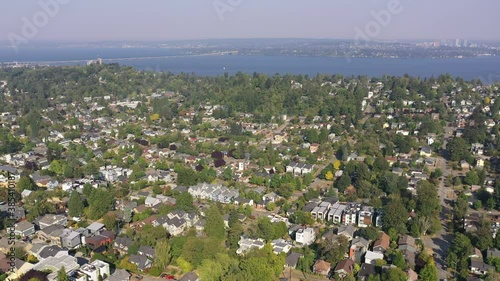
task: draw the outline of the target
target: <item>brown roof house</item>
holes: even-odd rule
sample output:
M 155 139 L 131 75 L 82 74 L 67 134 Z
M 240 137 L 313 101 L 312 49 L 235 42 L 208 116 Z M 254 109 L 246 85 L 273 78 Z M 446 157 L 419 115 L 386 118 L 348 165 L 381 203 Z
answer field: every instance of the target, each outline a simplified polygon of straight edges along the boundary
M 408 262 L 411 266 L 415 266 L 415 259 L 416 251 L 415 238 L 412 237 L 408 235 L 404 235 L 399 238 L 398 243 L 398 250 L 400 250 L 405 258 L 406 262 Z
M 382 254 L 386 252 L 390 245 L 390 238 L 385 232 L 381 232 L 379 237 L 380 238 L 376 240 L 373 245 L 373 252 L 382 253 Z
M 350 259 L 347 259 L 340 261 L 335 268 L 334 272 L 340 276 L 342 278 L 343 278 L 352 273 L 354 269 L 354 261 L 353 261 Z
M 331 270 L 331 263 L 327 262 L 323 260 L 318 260 L 314 263 L 313 268 L 313 272 L 316 274 L 325 275 L 323 276 L 328 276 Z

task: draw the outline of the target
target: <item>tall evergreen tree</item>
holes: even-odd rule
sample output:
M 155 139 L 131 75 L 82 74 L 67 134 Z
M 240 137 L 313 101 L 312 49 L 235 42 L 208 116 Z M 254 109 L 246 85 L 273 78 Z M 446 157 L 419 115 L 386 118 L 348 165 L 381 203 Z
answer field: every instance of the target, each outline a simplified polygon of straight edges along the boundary
M 72 217 L 79 217 L 83 214 L 84 204 L 82 198 L 78 192 L 74 191 L 73 191 L 70 196 L 68 203 L 69 215 Z
M 216 205 L 212 205 L 209 209 L 207 213 L 206 223 L 205 228 L 205 232 L 207 235 L 209 237 L 218 239 L 223 240 L 225 236 L 224 222 L 222 216 L 222 215 Z

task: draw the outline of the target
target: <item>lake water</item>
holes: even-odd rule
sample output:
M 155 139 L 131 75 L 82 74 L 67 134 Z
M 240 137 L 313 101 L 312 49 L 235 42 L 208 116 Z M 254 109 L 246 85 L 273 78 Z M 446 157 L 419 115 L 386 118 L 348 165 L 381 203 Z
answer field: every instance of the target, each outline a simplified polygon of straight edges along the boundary
M 399 76 L 407 74 L 424 78 L 448 73 L 455 77 L 461 77 L 467 80 L 479 78 L 488 84 L 500 80 L 500 57 L 457 58 L 443 59 L 430 59 L 398 58 L 394 59 L 376 58 L 359 58 L 311 57 L 279 56 L 264 56 L 222 55 L 200 56 L 182 56 L 180 50 L 153 48 L 33 48 L 20 49 L 16 54 L 12 49 L 0 48 L 0 62 L 40 62 L 58 65 L 84 65 L 86 61 L 100 57 L 105 59 L 105 63 L 113 62 L 134 67 L 140 70 L 169 71 L 175 73 L 183 72 L 211 76 L 222 75 L 226 72 L 233 74 L 239 71 L 250 73 L 257 72 L 272 75 L 278 73 L 283 74 L 287 73 L 315 75 L 319 73 L 326 74 L 341 74 L 345 76 L 358 75 L 367 75 L 373 77 L 379 77 L 387 74 Z

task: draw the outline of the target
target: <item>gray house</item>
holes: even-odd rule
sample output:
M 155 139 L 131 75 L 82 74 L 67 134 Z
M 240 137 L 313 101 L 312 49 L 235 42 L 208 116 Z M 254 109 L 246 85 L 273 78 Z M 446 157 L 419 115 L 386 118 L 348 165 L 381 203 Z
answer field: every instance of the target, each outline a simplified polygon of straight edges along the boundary
M 129 260 L 132 263 L 136 265 L 139 270 L 144 270 L 151 267 L 152 263 L 153 262 L 146 257 L 147 256 L 141 255 L 130 255 Z
M 61 241 L 62 247 L 66 248 L 71 249 L 79 248 L 81 244 L 81 237 L 80 233 L 68 229 L 64 229 L 64 230 L 60 237 L 61 237 Z
M 40 229 L 43 229 L 52 225 L 58 224 L 59 225 L 66 226 L 67 224 L 67 218 L 64 216 L 62 215 L 48 214 L 38 220 L 38 223 L 40 227 Z
M 108 280 L 111 281 L 129 281 L 130 279 L 131 274 L 126 271 L 127 270 L 120 269 L 116 269 L 115 272 L 110 275 Z
M 114 248 L 116 249 L 123 254 L 127 253 L 129 248 L 134 242 L 132 239 L 125 237 L 116 237 L 113 244 Z
M 154 259 L 155 257 L 155 249 L 150 246 L 140 246 L 138 250 L 138 254 L 146 256 L 151 259 Z
M 16 224 L 15 223 L 15 228 L 14 233 L 21 236 L 26 237 L 33 235 L 35 233 L 35 229 L 34 224 L 31 223 L 26 221 L 22 221 Z
M 105 225 L 101 223 L 98 222 L 94 222 L 87 227 L 87 228 L 93 236 L 94 235 L 99 234 L 105 229 Z

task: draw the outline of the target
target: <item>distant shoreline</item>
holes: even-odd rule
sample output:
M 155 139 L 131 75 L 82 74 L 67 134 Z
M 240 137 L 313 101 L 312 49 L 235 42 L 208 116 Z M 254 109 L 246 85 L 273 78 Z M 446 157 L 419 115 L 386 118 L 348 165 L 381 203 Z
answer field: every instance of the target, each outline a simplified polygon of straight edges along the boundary
M 104 63 L 116 63 L 133 67 L 138 70 L 146 70 L 160 72 L 185 73 L 193 73 L 203 76 L 216 76 L 241 72 L 251 74 L 255 72 L 273 75 L 277 73 L 284 74 L 300 74 L 313 76 L 317 74 L 333 75 L 381 77 L 385 75 L 398 76 L 409 75 L 424 78 L 436 77 L 442 74 L 447 74 L 467 80 L 480 79 L 485 83 L 490 84 L 496 81 L 500 81 L 500 57 L 494 56 L 451 58 L 414 58 L 356 57 L 352 58 L 328 56 L 286 55 L 239 54 L 233 50 L 229 56 L 229 52 L 208 52 L 187 54 L 181 50 L 135 49 L 51 49 L 37 49 L 23 50 L 14 57 L 11 51 L 6 53 L 4 49 L 0 49 L 0 62 L 11 62 L 16 61 L 21 64 L 28 62 L 32 65 L 55 66 L 61 66 L 86 65 L 88 61 L 101 58 Z

